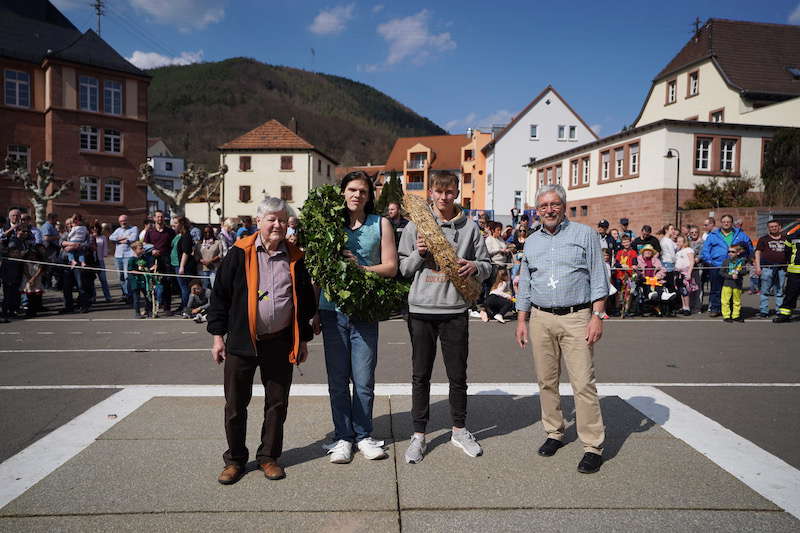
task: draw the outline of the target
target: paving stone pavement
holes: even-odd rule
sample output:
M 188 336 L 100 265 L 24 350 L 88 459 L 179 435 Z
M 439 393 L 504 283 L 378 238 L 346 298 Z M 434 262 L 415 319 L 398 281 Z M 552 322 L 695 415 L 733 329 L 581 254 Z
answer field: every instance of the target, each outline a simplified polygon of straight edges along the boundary
M 428 453 L 420 465 L 406 465 L 402 456 L 411 434 L 410 396 L 376 396 L 374 437 L 387 440 L 388 459 L 369 462 L 357 453 L 351 465 L 329 464 L 320 445 L 332 436 L 328 400 L 324 395 L 291 397 L 282 462 L 288 471 L 286 480 L 268 481 L 255 469 L 232 487 L 217 484 L 225 444 L 222 422 L 222 397 L 154 397 L 117 423 L 79 453 L 0 510 L 0 531 L 328 531 L 332 532 L 381 531 L 529 531 L 533 529 L 568 531 L 676 530 L 681 531 L 799 531 L 800 522 L 616 396 L 603 397 L 602 406 L 607 428 L 606 461 L 598 475 L 581 475 L 574 469 L 583 452 L 574 432 L 572 397 L 564 396 L 564 413 L 570 421 L 566 446 L 551 458 L 538 457 L 535 450 L 545 437 L 539 418 L 538 396 L 486 395 L 470 396 L 468 424 L 484 448 L 484 456 L 471 458 L 449 443 L 449 410 L 446 396 L 432 397 Z M 257 447 L 263 398 L 253 397 L 247 439 L 253 450 Z

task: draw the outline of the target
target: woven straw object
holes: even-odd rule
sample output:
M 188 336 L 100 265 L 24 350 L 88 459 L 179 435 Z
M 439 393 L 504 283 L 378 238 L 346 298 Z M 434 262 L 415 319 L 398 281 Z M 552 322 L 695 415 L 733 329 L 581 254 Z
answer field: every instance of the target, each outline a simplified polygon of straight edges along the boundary
M 405 194 L 403 200 L 403 206 L 409 217 L 417 227 L 418 235 L 422 236 L 440 271 L 447 276 L 468 304 L 473 304 L 479 297 L 481 290 L 481 286 L 477 279 L 473 276 L 465 278 L 459 276 L 458 271 L 460 267 L 454 247 L 447 239 L 434 218 L 429 206 L 423 197 L 412 194 Z

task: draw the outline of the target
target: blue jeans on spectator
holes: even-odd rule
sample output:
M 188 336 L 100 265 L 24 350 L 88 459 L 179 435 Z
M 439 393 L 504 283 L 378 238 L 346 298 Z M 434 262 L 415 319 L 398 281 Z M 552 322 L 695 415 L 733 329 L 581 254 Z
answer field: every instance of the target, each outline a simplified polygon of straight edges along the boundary
M 107 279 L 106 270 L 98 270 L 97 275 L 99 280 L 103 291 L 105 300 L 109 303 L 112 299 Z M 94 292 L 94 285 L 93 288 L 93 297 L 95 296 Z
M 708 270 L 710 283 L 709 302 L 709 312 L 721 313 L 721 293 L 724 279 L 720 272 L 720 267 L 712 268 Z
M 125 258 L 115 257 L 116 269 L 122 271 L 119 274 L 119 279 L 122 292 L 123 296 L 128 297 L 127 274 L 127 270 L 129 258 Z
M 200 273 L 203 277 L 202 281 L 204 289 L 209 289 L 213 288 L 213 286 L 215 279 L 215 271 L 210 270 L 208 271 L 201 271 Z
M 161 277 L 161 283 L 156 286 L 156 297 L 160 304 L 163 310 L 168 311 L 170 310 L 171 302 L 173 277 Z M 174 272 L 171 265 L 165 262 L 158 265 L 158 273 L 172 274 Z
M 664 268 L 667 272 L 673 272 L 675 269 L 675 263 L 673 262 L 663 262 L 662 264 Z
M 189 299 L 190 291 L 189 283 L 194 280 L 192 278 L 178 277 L 176 278 L 180 292 L 181 302 L 180 308 L 177 312 L 183 313 Z
M 763 266 L 760 278 L 760 313 L 768 314 L 769 310 L 769 297 L 772 292 L 771 290 L 774 286 L 775 304 L 776 308 L 780 308 L 783 301 L 783 288 L 785 284 L 786 274 L 786 270 L 779 267 L 771 267 Z
M 320 310 L 320 315 L 332 416 L 335 432 L 334 441 L 342 440 L 357 442 L 372 435 L 373 425 L 372 415 L 374 398 L 375 370 L 377 362 L 378 322 L 367 322 L 352 318 L 338 311 Z M 352 380 L 353 386 L 353 394 L 351 399 L 349 385 Z

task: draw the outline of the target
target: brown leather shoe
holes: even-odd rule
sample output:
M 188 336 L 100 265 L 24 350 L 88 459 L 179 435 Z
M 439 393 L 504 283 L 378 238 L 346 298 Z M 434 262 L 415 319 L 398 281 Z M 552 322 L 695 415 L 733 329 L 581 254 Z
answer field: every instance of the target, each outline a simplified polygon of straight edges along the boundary
M 244 468 L 238 465 L 234 464 L 230 464 L 225 467 L 221 473 L 218 478 L 218 482 L 224 485 L 228 485 L 236 483 L 242 476 L 244 473 Z
M 285 478 L 285 471 L 275 460 L 271 460 L 259 465 L 259 467 L 264 473 L 265 477 L 271 480 L 277 480 Z

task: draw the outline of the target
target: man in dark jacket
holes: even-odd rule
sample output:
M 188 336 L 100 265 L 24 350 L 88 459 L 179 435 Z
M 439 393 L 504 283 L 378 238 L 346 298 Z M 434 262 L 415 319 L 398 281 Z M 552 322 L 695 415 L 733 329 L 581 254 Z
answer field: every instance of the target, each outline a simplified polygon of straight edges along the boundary
M 211 358 L 220 365 L 224 360 L 225 426 L 228 449 L 223 456 L 225 467 L 217 480 L 223 484 L 234 484 L 244 474 L 249 452 L 245 444 L 247 413 L 255 371 L 259 367 L 265 391 L 265 412 L 261 435 L 261 444 L 255 454 L 259 467 L 268 479 L 282 479 L 286 474 L 277 461 L 282 451 L 283 432 L 294 365 L 304 362 L 307 356 L 307 342 L 314 336 L 310 323 L 316 311 L 315 293 L 300 250 L 285 240 L 288 221 L 286 205 L 283 200 L 268 197 L 257 208 L 258 231 L 237 241 L 224 258 L 216 277 L 208 313 L 208 332 L 215 336 Z

